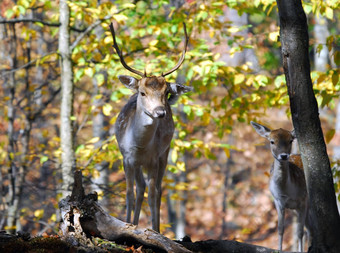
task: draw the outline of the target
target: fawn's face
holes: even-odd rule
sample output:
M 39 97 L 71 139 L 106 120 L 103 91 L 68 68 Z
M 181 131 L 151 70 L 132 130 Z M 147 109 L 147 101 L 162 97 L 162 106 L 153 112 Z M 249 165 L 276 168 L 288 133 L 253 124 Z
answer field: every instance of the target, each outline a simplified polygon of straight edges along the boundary
M 272 154 L 277 161 L 287 161 L 289 160 L 290 152 L 291 154 L 292 143 L 295 138 L 295 131 L 290 131 L 282 129 L 282 128 L 274 130 L 270 130 L 270 129 L 260 124 L 255 122 L 251 122 L 251 124 L 258 134 L 266 138 L 270 141 L 270 146 Z
M 274 158 L 280 161 L 288 161 L 291 152 L 292 144 L 292 143 L 295 137 L 292 133 L 292 132 L 279 128 L 281 129 L 274 130 L 270 132 L 267 138 L 270 142 L 270 146 L 272 154 Z

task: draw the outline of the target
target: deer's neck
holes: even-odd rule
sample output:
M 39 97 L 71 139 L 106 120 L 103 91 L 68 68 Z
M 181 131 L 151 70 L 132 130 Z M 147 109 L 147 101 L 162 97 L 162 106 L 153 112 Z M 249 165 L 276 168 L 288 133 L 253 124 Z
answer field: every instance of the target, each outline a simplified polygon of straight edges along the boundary
M 155 118 L 153 118 L 145 113 L 141 110 L 137 110 L 133 119 L 131 123 L 134 126 L 132 127 L 133 131 L 134 138 L 139 147 L 145 147 L 148 143 L 152 141 L 154 137 L 159 123 L 159 119 Z
M 276 159 L 274 159 L 274 162 L 272 166 L 271 177 L 272 180 L 282 186 L 285 185 L 288 179 L 289 175 L 289 161 L 280 161 Z

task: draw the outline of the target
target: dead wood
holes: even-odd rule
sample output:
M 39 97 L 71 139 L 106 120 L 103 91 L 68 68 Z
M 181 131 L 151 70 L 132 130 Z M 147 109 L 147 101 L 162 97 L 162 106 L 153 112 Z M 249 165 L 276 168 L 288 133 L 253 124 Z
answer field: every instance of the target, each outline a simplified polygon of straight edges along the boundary
M 92 242 L 91 237 L 97 237 L 116 242 L 118 244 L 141 245 L 145 248 L 148 248 L 157 253 L 165 252 L 182 253 L 196 252 L 209 253 L 229 252 L 238 253 L 269 253 L 276 252 L 275 250 L 255 245 L 225 240 L 209 240 L 205 241 L 191 242 L 190 237 L 188 240 L 175 242 L 151 229 L 141 229 L 134 225 L 122 221 L 111 216 L 100 207 L 97 202 L 97 193 L 85 195 L 84 189 L 82 185 L 82 174 L 78 170 L 75 174 L 74 186 L 72 194 L 59 202 L 59 206 L 62 216 L 62 220 L 59 233 L 61 237 L 73 246 L 85 246 L 88 248 L 92 248 L 91 252 L 97 252 L 96 248 Z
M 58 202 L 62 217 L 59 234 L 74 245 L 80 245 L 93 246 L 90 237 L 99 237 L 111 241 L 135 242 L 152 249 L 156 252 L 163 252 L 186 253 L 191 252 L 179 244 L 150 229 L 140 229 L 136 226 L 122 221 L 111 216 L 100 207 L 97 202 L 97 194 L 91 194 L 85 195 L 82 183 L 82 175 L 80 171 L 75 172 L 74 188 L 71 195 Z

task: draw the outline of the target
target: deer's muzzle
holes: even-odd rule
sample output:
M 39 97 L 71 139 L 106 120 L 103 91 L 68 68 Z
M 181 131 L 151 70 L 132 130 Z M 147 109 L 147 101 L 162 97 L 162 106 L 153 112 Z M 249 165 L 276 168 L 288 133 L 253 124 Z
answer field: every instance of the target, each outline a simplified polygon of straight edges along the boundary
M 155 108 L 153 112 L 153 116 L 156 118 L 161 118 L 165 117 L 166 113 L 165 107 L 159 106 Z

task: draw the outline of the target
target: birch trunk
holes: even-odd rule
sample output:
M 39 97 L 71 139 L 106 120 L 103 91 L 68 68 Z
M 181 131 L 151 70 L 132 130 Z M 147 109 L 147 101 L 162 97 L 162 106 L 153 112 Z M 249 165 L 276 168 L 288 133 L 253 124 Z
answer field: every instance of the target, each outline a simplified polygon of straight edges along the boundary
M 62 181 L 61 192 L 63 197 L 65 197 L 71 193 L 71 187 L 73 183 L 73 175 L 76 165 L 73 144 L 73 124 L 72 120 L 73 112 L 73 73 L 71 57 L 69 24 L 70 14 L 69 7 L 66 0 L 60 0 L 59 4 L 60 12 L 60 19 L 59 42 L 60 63 L 61 69 L 61 124 L 60 143 L 61 141 L 61 165 Z

